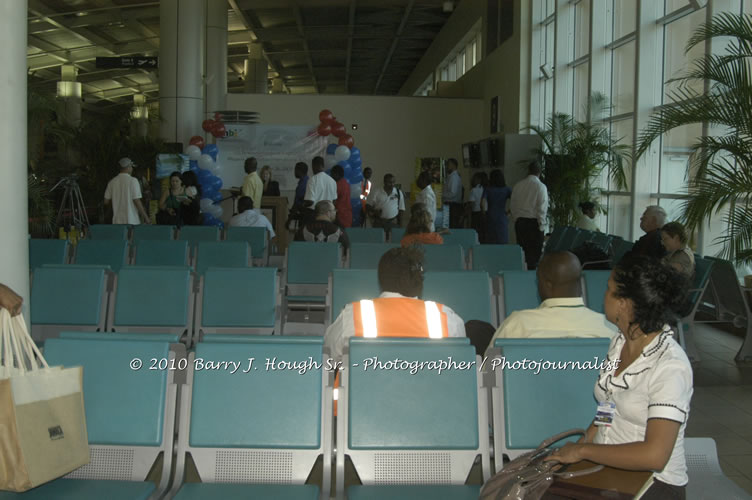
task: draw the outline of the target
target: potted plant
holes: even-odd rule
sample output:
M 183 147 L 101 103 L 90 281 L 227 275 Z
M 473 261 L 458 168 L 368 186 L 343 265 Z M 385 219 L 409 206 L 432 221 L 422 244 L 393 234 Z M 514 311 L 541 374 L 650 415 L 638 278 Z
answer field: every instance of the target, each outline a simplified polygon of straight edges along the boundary
M 533 126 L 528 128 L 542 138 L 543 148 L 538 152 L 544 159 L 541 179 L 547 186 L 549 194 L 549 217 L 555 226 L 574 226 L 580 213 L 578 207 L 582 201 L 593 201 L 600 211 L 605 211 L 597 202 L 599 191 L 592 185 L 605 168 L 618 189 L 624 189 L 626 185 L 625 162 L 629 154 L 629 146 L 618 144 L 618 139 L 614 139 L 603 119 L 609 107 L 606 96 L 595 92 L 590 98 L 586 111 L 589 120 L 581 123 L 569 115 L 562 113 L 555 113 L 547 120 L 545 128 Z
M 728 208 L 724 221 L 728 226 L 728 232 L 716 240 L 722 244 L 721 256 L 739 265 L 752 264 L 752 210 L 750 206 L 752 187 L 752 75 L 752 16 L 723 13 L 697 28 L 687 44 L 686 51 L 709 40 L 724 37 L 732 38 L 724 54 L 708 54 L 694 62 L 687 73 L 669 81 L 681 84 L 669 93 L 673 103 L 654 113 L 645 129 L 639 134 L 636 155 L 637 159 L 647 151 L 653 141 L 672 129 L 686 125 L 706 123 L 716 125 L 724 134 L 701 137 L 691 146 L 689 192 L 691 198 L 683 205 L 684 219 L 688 228 L 695 229 L 714 214 Z M 698 81 L 706 81 L 707 91 L 698 91 L 685 84 Z

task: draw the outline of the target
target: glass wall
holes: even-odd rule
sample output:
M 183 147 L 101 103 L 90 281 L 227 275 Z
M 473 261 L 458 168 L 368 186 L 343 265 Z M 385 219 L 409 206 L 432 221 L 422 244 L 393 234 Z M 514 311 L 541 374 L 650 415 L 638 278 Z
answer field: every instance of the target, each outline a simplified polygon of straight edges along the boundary
M 531 100 L 529 117 L 532 125 L 543 127 L 553 111 L 568 113 L 581 121 L 586 121 L 585 107 L 592 92 L 601 92 L 610 99 L 610 110 L 603 123 L 621 143 L 634 147 L 635 136 L 653 113 L 677 101 L 677 84 L 669 81 L 686 73 L 694 60 L 703 55 L 706 48 L 702 43 L 685 53 L 686 45 L 693 31 L 712 15 L 726 10 L 736 13 L 752 13 L 752 0 L 709 0 L 702 2 L 681 0 L 532 0 Z M 657 203 L 666 209 L 671 220 L 680 218 L 688 193 L 691 147 L 703 133 L 702 126 L 696 125 L 674 130 L 655 144 L 655 154 L 646 154 L 633 172 L 630 165 L 627 190 L 618 190 L 604 173 L 597 183 L 603 191 L 599 202 L 608 212 L 596 218 L 602 231 L 634 239 L 640 237 L 639 216 L 646 204 Z M 719 248 L 713 244 L 713 238 L 727 229 L 716 220 L 701 230 L 699 253 L 715 254 Z M 692 83 L 696 90 L 702 90 L 702 82 Z

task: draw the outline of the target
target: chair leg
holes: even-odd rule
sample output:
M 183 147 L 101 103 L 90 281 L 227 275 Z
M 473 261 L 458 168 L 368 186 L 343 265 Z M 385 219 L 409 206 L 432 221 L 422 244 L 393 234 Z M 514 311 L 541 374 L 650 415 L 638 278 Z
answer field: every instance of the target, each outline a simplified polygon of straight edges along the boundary
M 701 361 L 701 359 L 693 338 L 694 330 L 694 325 L 693 321 L 688 324 L 689 327 L 685 332 L 683 322 L 680 320 L 678 324 L 679 338 L 679 343 L 684 349 L 691 363 L 697 363 Z

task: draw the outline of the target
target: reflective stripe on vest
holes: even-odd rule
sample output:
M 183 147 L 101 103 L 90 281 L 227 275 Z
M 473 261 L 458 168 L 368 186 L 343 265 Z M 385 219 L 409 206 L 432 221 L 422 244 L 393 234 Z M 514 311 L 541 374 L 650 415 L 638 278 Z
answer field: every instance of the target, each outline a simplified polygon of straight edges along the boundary
M 435 302 L 409 298 L 381 298 L 373 300 L 363 300 L 353 303 L 353 318 L 355 335 L 366 338 L 389 337 L 426 337 L 435 339 L 448 337 L 447 315 L 440 308 L 440 304 Z

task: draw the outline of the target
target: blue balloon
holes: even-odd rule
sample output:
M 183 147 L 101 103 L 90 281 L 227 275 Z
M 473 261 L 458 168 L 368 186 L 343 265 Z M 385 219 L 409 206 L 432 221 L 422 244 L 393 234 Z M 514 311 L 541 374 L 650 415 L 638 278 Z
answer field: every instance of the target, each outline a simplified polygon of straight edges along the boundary
M 354 168 L 360 169 L 362 165 L 362 161 L 360 157 L 355 158 L 354 160 L 352 156 L 351 157 L 348 161 Z
M 359 158 L 361 157 L 361 153 L 359 149 L 360 148 L 354 147 L 350 148 L 351 154 L 350 158 Z
M 346 169 L 350 167 L 350 165 L 349 161 L 341 161 L 336 164 L 339 165 L 343 167 L 343 169 Z
M 355 184 L 359 183 L 364 179 L 363 175 L 361 171 L 352 174 L 350 178 L 350 182 L 351 184 Z
M 191 160 L 190 162 L 189 160 L 189 169 L 194 172 L 197 172 L 201 169 L 199 169 L 197 161 L 195 161 Z
M 223 182 L 221 178 L 212 175 L 212 179 L 210 181 L 209 187 L 216 191 L 218 191 L 222 188 L 223 184 Z
M 326 149 L 326 154 L 328 154 L 333 155 L 338 146 L 338 144 L 332 143 L 333 144 L 329 144 Z
M 217 220 L 215 217 L 208 213 L 204 213 L 203 216 L 203 225 L 210 226 L 215 225 L 215 224 Z
M 205 190 L 207 188 L 212 178 L 215 177 L 212 173 L 206 170 L 200 169 L 197 174 L 199 183 Z
M 217 144 L 208 144 L 203 148 L 202 153 L 203 154 L 207 154 L 211 156 L 214 161 L 216 161 L 218 154 L 218 149 L 216 145 Z
M 223 197 L 221 193 L 217 192 L 216 191 L 213 195 L 209 197 L 213 202 L 217 203 L 222 201 L 223 199 Z
M 344 177 L 349 179 L 349 178 L 352 174 L 353 170 L 351 166 L 348 163 L 347 165 L 343 165 L 344 173 Z

